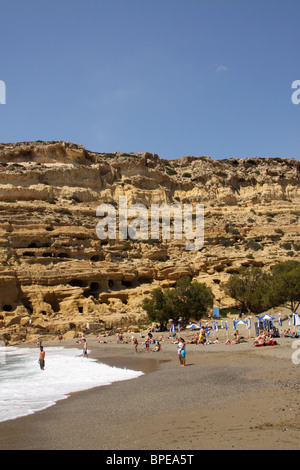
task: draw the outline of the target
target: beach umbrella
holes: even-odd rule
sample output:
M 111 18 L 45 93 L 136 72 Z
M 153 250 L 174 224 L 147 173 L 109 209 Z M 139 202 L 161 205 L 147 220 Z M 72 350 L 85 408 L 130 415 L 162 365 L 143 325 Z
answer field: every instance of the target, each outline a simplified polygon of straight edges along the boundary
M 262 321 L 268 320 L 270 321 L 275 319 L 276 318 L 268 314 L 266 314 L 264 315 L 256 318 L 260 319 L 258 320 L 264 320 Z
M 221 329 L 225 328 L 224 327 L 224 324 L 222 319 L 221 321 Z
M 282 322 L 281 313 L 279 313 L 278 316 L 278 323 L 280 327 L 282 326 Z
M 288 325 L 291 326 L 291 318 L 289 315 L 288 320 Z
M 300 324 L 300 320 L 299 316 L 297 312 L 294 312 L 293 315 L 293 326 L 299 326 Z
M 180 333 L 180 323 L 178 323 L 178 333 Z
M 251 319 L 252 318 L 248 317 L 247 326 L 248 331 L 249 329 L 249 337 L 250 339 L 251 331 Z
M 175 332 L 175 326 L 173 322 L 170 328 L 170 333 L 174 334 Z
M 215 327 L 216 331 L 218 331 L 218 323 L 216 320 Z
M 229 322 L 225 321 L 225 328 L 228 332 L 228 323 Z
M 196 329 L 200 329 L 201 328 L 197 325 L 193 323 L 189 324 L 187 327 L 187 329 L 192 330 Z

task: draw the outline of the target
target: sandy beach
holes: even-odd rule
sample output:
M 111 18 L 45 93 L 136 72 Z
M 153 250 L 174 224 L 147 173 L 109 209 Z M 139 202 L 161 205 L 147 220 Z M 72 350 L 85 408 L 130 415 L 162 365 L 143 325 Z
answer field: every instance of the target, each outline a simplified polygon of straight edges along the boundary
M 77 393 L 49 408 L 29 416 L 0 423 L 0 450 L 6 450 L 182 450 L 251 450 L 255 449 L 272 450 L 299 450 L 300 428 L 299 365 L 292 363 L 293 338 L 277 338 L 278 345 L 261 348 L 252 348 L 253 340 L 240 344 L 187 345 L 186 367 L 180 367 L 177 355 L 177 347 L 167 339 L 166 333 L 160 353 L 142 350 L 142 341 L 140 338 L 137 354 L 132 343 L 117 344 L 115 337 L 109 338 L 110 343 L 100 343 L 97 337 L 87 337 L 90 356 L 109 365 L 142 371 L 144 375 L 138 378 L 92 389 Z M 47 352 L 47 345 L 83 348 L 74 339 L 43 344 Z M 186 340 L 190 334 L 184 334 Z

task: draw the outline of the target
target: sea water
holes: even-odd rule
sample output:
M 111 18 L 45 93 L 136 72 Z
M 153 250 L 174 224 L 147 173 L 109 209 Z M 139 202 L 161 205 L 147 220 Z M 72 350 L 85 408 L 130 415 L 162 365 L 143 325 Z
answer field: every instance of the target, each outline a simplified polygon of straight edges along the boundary
M 59 400 L 67 398 L 71 393 L 86 390 L 91 388 L 110 384 L 114 382 L 132 379 L 144 374 L 142 372 L 108 366 L 91 358 L 82 357 L 82 350 L 74 348 L 52 347 L 44 348 L 46 354 L 45 361 L 45 369 L 41 370 L 38 362 L 40 350 L 35 348 L 0 347 L 0 422 L 28 415 L 51 406 Z

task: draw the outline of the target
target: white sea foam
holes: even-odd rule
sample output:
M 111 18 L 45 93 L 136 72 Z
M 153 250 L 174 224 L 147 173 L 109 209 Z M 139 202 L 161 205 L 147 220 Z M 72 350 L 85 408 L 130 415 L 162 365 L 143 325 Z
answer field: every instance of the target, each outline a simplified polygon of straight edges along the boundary
M 104 385 L 108 385 L 114 382 L 127 380 L 139 377 L 142 372 L 108 366 L 90 358 L 82 358 L 82 350 L 59 347 L 49 347 L 45 348 L 46 355 L 45 370 L 41 370 L 38 363 L 39 355 L 39 348 L 0 347 L 0 421 L 5 421 L 27 415 L 46 408 L 53 405 L 59 400 L 67 398 L 73 392 L 77 392 Z

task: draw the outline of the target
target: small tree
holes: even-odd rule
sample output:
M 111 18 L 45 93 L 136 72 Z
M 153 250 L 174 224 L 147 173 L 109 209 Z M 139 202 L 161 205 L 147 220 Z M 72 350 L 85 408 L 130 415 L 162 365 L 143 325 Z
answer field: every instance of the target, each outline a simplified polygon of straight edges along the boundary
M 278 305 L 286 305 L 287 308 L 291 309 L 292 312 L 296 312 L 300 304 L 300 263 L 297 261 L 288 261 L 286 262 L 282 262 L 276 265 L 272 270 L 272 285 L 273 291 L 272 295 L 274 303 Z
M 175 288 L 165 289 L 157 288 L 152 291 L 149 298 L 144 299 L 142 306 L 147 313 L 150 320 L 159 322 L 161 329 L 165 328 L 171 317 L 176 324 L 181 316 L 183 324 L 187 323 L 190 319 L 199 320 L 203 315 L 207 314 L 209 308 L 213 306 L 214 295 L 209 287 L 196 281 L 192 281 L 189 277 L 183 277 L 177 281 Z
M 271 282 L 271 274 L 264 272 L 261 268 L 253 267 L 251 268 L 243 268 L 237 273 L 231 275 L 228 282 L 225 284 L 224 289 L 226 293 L 240 303 L 240 308 L 244 308 L 257 314 L 273 306 L 274 299 L 272 295 Z
M 192 281 L 190 277 L 184 276 L 177 281 L 175 289 L 168 291 L 169 304 L 172 310 L 174 320 L 176 321 L 182 316 L 182 323 L 187 323 L 190 319 L 199 320 L 204 316 L 213 305 L 214 296 L 210 287 L 208 287 L 204 284 L 197 281 Z
M 269 272 L 265 272 L 260 268 L 255 267 L 249 268 L 243 268 L 237 273 L 230 276 L 229 280 L 224 287 L 225 292 L 240 303 L 240 307 L 250 310 L 257 314 L 262 312 L 272 307 L 276 307 L 281 305 L 285 305 L 295 313 L 300 304 L 300 263 L 296 261 L 288 261 L 279 263 Z
M 159 322 L 160 326 L 160 330 L 164 330 L 170 318 L 172 313 L 168 304 L 165 293 L 162 288 L 158 287 L 153 290 L 150 294 L 150 297 L 144 298 L 142 305 L 143 309 L 147 312 L 148 316 L 151 321 Z

